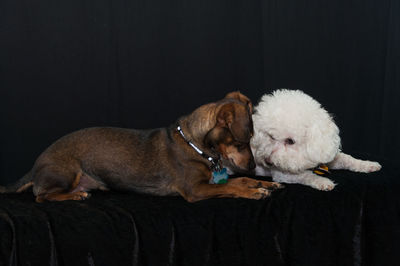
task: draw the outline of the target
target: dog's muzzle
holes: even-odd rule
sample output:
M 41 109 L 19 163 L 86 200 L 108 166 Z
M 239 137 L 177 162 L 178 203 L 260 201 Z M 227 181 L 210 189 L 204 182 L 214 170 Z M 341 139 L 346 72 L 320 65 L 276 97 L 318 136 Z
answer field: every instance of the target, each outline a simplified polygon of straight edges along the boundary
M 264 159 L 264 161 L 267 165 L 268 166 L 270 167 L 274 165 L 273 164 L 270 158 L 271 157 L 268 157 Z
M 250 160 L 248 166 L 248 170 L 252 170 L 256 168 L 256 164 L 255 164 L 254 160 Z

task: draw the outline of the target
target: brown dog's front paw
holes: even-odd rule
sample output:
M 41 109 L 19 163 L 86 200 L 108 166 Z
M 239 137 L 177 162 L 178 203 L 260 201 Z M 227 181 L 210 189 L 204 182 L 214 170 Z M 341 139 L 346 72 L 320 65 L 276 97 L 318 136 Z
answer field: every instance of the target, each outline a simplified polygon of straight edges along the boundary
M 272 188 L 275 189 L 281 189 L 285 188 L 285 185 L 284 185 L 280 183 L 275 182 L 271 182 L 272 184 Z
M 252 198 L 255 199 L 259 200 L 260 199 L 264 199 L 270 196 L 271 194 L 271 193 L 268 189 L 264 188 L 257 188 L 256 190 L 255 188 L 255 193 L 254 193 Z
M 260 187 L 274 190 L 275 189 L 280 189 L 284 188 L 284 185 L 281 184 L 276 182 L 260 181 L 259 181 L 257 185 L 257 187 Z

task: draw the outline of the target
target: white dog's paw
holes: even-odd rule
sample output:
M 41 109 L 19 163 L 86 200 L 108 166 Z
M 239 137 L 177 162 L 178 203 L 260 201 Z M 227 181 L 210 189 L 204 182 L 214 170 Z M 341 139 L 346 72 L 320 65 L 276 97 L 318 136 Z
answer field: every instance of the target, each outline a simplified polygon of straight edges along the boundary
M 319 190 L 326 191 L 332 191 L 336 184 L 331 181 L 330 179 L 322 177 L 316 177 L 318 178 L 313 179 L 311 183 L 309 185 L 314 188 Z
M 354 170 L 352 171 L 367 173 L 378 171 L 383 167 L 377 162 L 367 161 L 361 161 L 358 165 L 354 166 Z
M 373 172 L 378 171 L 383 167 L 377 162 L 368 162 L 368 164 L 366 168 L 367 173 L 368 172 Z

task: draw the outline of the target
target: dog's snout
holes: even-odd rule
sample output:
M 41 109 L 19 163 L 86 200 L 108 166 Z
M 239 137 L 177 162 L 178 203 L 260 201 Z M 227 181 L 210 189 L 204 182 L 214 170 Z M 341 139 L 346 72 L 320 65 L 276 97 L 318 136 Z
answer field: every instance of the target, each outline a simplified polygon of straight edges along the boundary
M 270 158 L 271 157 L 267 157 L 264 159 L 265 163 L 269 166 L 272 166 L 272 162 Z
M 248 168 L 250 170 L 252 170 L 256 168 L 256 165 L 253 159 L 249 161 Z

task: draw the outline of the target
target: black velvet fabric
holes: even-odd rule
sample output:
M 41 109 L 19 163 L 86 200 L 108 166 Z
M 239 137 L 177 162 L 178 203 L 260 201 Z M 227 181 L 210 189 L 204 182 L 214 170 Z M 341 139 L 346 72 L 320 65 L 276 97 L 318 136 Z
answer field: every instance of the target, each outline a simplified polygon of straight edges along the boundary
M 300 185 L 287 185 L 284 189 L 274 192 L 271 197 L 264 200 L 226 199 L 212 199 L 190 204 L 180 197 L 158 197 L 131 193 L 111 192 L 93 192 L 91 198 L 82 202 L 67 201 L 36 204 L 31 193 L 0 195 L 0 265 L 201 265 L 391 265 L 396 265 L 400 258 L 398 250 L 400 243 L 400 200 L 398 193 L 400 186 L 400 167 L 382 160 L 383 168 L 380 172 L 365 174 L 342 171 L 333 171 L 330 177 L 339 184 L 332 192 L 324 192 Z

